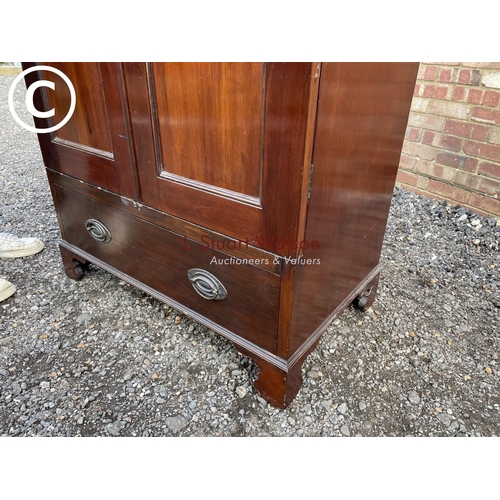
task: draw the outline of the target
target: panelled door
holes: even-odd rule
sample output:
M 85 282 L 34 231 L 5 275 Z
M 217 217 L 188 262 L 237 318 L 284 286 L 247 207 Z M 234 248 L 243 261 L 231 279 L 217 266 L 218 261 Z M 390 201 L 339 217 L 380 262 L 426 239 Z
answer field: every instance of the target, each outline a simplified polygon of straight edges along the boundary
M 76 104 L 74 114 L 66 124 L 54 132 L 39 134 L 39 141 L 44 144 L 44 160 L 47 167 L 124 196 L 135 199 L 137 194 L 128 127 L 127 111 L 120 63 L 73 63 L 69 62 L 57 63 L 50 62 L 35 64 L 49 66 L 63 72 L 70 80 L 75 88 Z M 48 118 L 35 118 L 35 125 L 40 128 L 47 128 L 58 124 L 68 113 L 71 101 L 69 87 L 58 74 L 48 71 L 40 71 L 27 74 L 26 81 L 28 86 L 37 80 L 47 80 L 54 83 L 54 89 L 43 86 L 34 93 L 34 105 L 40 111 L 54 110 L 55 116 Z M 35 65 L 34 63 L 23 64 L 24 69 Z
M 290 252 L 279 248 L 284 241 L 295 241 L 299 216 L 309 97 L 312 75 L 312 65 L 307 63 L 123 63 L 142 200 L 146 205 L 243 241 L 285 255 Z

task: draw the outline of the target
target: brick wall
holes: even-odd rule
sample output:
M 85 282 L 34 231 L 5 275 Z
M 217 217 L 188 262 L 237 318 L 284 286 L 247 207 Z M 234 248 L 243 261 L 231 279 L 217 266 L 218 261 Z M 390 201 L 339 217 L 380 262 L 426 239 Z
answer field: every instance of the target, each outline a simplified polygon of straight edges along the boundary
M 443 199 L 470 208 L 479 213 L 500 216 L 500 63 L 421 63 L 403 148 L 397 181 L 399 185 L 429 197 Z

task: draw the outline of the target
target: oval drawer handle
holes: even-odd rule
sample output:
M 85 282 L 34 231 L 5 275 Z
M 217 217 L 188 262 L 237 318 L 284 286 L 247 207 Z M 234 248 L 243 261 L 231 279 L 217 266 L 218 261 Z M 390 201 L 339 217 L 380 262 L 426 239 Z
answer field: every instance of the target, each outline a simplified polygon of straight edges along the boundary
M 196 292 L 204 298 L 208 300 L 224 300 L 227 296 L 227 291 L 221 282 L 213 275 L 207 271 L 202 269 L 194 268 L 188 271 L 188 277 Z
M 104 224 L 99 221 L 95 219 L 88 219 L 85 224 L 87 230 L 94 239 L 98 241 L 103 243 L 107 243 L 111 241 L 112 237 L 110 232 Z

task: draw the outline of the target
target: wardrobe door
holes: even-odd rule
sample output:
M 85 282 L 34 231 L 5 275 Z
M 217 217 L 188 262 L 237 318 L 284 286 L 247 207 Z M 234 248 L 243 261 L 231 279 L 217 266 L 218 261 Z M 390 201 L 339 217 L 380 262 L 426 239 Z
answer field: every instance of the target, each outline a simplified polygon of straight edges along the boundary
M 312 65 L 307 63 L 124 63 L 142 199 L 143 203 L 186 220 L 275 252 L 276 241 L 295 240 L 301 200 L 300 192 Z
M 63 72 L 74 85 L 76 97 L 76 105 L 73 115 L 65 125 L 51 133 L 39 133 L 39 139 L 47 167 L 116 193 L 135 199 L 137 194 L 131 147 L 128 129 L 128 120 L 121 68 L 119 63 L 66 62 L 62 63 L 47 62 L 35 64 L 49 66 Z M 65 117 L 70 109 L 71 101 L 70 89 L 60 76 L 50 71 L 38 71 L 26 75 L 26 81 L 28 86 L 38 80 L 47 80 L 55 84 L 53 89 L 41 85 L 34 95 L 34 106 L 41 111 L 55 110 L 54 116 L 47 118 L 35 118 L 35 125 L 40 128 L 47 128 L 59 124 Z M 35 65 L 34 63 L 23 64 L 25 69 Z

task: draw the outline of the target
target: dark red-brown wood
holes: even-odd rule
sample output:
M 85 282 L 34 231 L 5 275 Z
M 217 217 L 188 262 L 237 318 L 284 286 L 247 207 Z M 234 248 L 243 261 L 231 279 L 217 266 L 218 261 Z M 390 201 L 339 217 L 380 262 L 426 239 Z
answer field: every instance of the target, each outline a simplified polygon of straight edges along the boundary
M 81 70 L 81 63 L 58 63 L 51 62 L 43 64 L 59 69 L 72 81 L 77 97 L 77 104 L 71 120 L 63 127 L 54 132 L 54 141 L 77 148 L 93 149 L 96 154 L 104 156 L 108 155 L 113 156 L 113 150 L 107 104 L 105 97 L 105 85 L 108 81 L 103 81 L 102 71 L 99 63 L 85 63 L 85 72 Z M 45 79 L 54 82 L 56 89 L 47 91 L 47 96 L 50 108 L 54 108 L 55 112 L 53 123 L 58 124 L 64 119 L 70 107 L 71 98 L 69 88 L 57 74 L 47 71 L 44 74 Z
M 264 131 L 263 109 L 265 97 L 265 65 L 260 63 L 155 63 L 150 66 L 152 90 L 156 92 L 156 140 L 159 146 L 160 175 L 175 181 L 200 183 L 200 188 L 209 190 L 219 188 L 222 192 L 260 205 L 262 166 L 261 143 Z
M 313 182 L 307 217 L 306 240 L 320 242 L 319 249 L 304 250 L 304 258 L 320 259 L 321 265 L 298 265 L 295 270 L 289 353 L 296 352 L 323 323 L 378 265 L 382 244 L 417 72 L 419 64 L 389 63 L 323 63 L 322 69 L 313 159 Z
M 76 93 L 76 106 L 74 114 L 67 124 L 60 129 L 50 134 L 39 134 L 39 139 L 44 155 L 45 165 L 73 177 L 131 198 L 137 198 L 137 190 L 128 122 L 128 114 L 125 104 L 121 67 L 120 63 L 41 63 L 62 70 L 73 83 Z M 56 109 L 56 114 L 54 118 L 43 119 L 35 118 L 36 127 L 47 128 L 59 123 L 69 108 L 69 89 L 61 78 L 53 73 L 46 71 L 42 75 L 30 74 L 25 78 L 28 85 L 37 79 L 53 80 L 56 86 L 54 91 L 43 87 L 35 93 L 36 107 L 41 110 Z M 23 64 L 25 68 L 36 63 Z
M 60 250 L 61 256 L 66 274 L 69 278 L 78 281 L 83 277 L 86 268 L 88 263 L 86 259 L 83 258 L 61 245 L 60 246 Z

